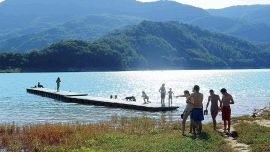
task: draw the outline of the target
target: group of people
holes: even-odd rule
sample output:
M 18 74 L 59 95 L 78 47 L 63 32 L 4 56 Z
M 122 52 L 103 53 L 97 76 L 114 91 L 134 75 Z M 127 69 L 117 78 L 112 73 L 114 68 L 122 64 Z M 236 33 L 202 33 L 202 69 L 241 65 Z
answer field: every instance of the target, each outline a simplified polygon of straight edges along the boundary
M 220 110 L 222 113 L 222 119 L 224 122 L 224 132 L 229 134 L 230 132 L 231 120 L 231 110 L 230 105 L 235 103 L 234 102 L 233 97 L 229 94 L 225 88 L 221 89 L 220 91 L 222 94 L 222 98 L 220 99 L 219 95 L 215 95 L 214 90 L 209 90 L 210 96 L 209 95 L 208 100 L 205 111 L 204 109 L 203 111 L 203 101 L 204 97 L 202 93 L 200 93 L 200 87 L 196 84 L 193 88 L 193 93 L 190 94 L 188 90 L 184 91 L 184 95 L 176 96 L 177 97 L 185 97 L 186 99 L 186 107 L 182 115 L 181 114 L 182 122 L 182 135 L 185 136 L 185 125 L 188 117 L 190 116 L 190 133 L 197 135 L 201 134 L 202 130 L 202 122 L 204 119 L 204 115 L 208 115 L 208 107 L 211 102 L 211 109 L 210 107 L 211 114 L 213 121 L 213 129 L 215 130 L 217 129 L 217 125 L 216 118 Z

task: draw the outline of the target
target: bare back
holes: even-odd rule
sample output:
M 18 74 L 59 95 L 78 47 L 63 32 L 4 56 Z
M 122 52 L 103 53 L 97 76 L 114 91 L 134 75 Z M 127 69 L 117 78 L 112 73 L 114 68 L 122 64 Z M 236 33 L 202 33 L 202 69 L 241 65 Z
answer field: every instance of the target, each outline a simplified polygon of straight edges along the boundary
M 194 92 L 196 93 L 192 93 L 190 97 L 191 97 L 191 100 L 193 104 L 194 108 L 202 108 L 203 106 L 203 94 L 202 94 L 198 92 Z

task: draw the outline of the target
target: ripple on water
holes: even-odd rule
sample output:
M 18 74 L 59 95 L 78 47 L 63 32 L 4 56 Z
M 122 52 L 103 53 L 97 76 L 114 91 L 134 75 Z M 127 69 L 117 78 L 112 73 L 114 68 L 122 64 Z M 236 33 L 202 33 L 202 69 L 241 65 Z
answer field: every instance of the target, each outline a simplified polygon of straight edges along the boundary
M 183 71 L 166 71 L 122 72 L 67 73 L 30 73 L 8 74 L 0 74 L 0 123 L 10 123 L 15 122 L 19 124 L 31 123 L 60 122 L 81 122 L 86 123 L 107 120 L 116 115 L 121 116 L 147 116 L 155 118 L 163 117 L 177 121 L 185 106 L 185 98 L 173 99 L 175 105 L 180 106 L 179 110 L 173 112 L 161 113 L 153 113 L 102 107 L 89 106 L 74 104 L 64 103 L 57 101 L 32 95 L 26 93 L 25 89 L 36 84 L 38 82 L 49 88 L 55 88 L 55 80 L 59 75 L 63 81 L 61 88 L 65 90 L 80 92 L 86 92 L 93 96 L 108 97 L 116 94 L 121 98 L 132 95 L 141 100 L 141 91 L 145 91 L 149 96 L 151 101 L 155 104 L 160 104 L 158 89 L 162 83 L 166 83 L 166 89 L 172 88 L 176 95 L 181 94 L 186 89 L 190 90 L 196 84 L 200 85 L 202 93 L 205 95 L 204 105 L 207 103 L 208 89 L 214 89 L 219 94 L 219 90 L 224 87 L 234 96 L 236 104 L 232 106 L 233 115 L 249 114 L 255 108 L 261 108 L 269 104 L 270 94 L 270 70 L 215 70 L 211 71 L 207 70 L 187 70 Z M 206 116 L 206 120 L 210 120 L 210 116 Z

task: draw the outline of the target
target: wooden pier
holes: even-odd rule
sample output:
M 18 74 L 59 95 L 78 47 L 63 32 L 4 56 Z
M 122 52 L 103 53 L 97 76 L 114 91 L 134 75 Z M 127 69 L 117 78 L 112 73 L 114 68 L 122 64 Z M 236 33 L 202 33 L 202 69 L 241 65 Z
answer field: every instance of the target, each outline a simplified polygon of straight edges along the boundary
M 28 88 L 27 91 L 28 93 L 50 98 L 68 103 L 75 103 L 87 105 L 104 106 L 106 107 L 117 108 L 127 109 L 144 111 L 155 112 L 163 112 L 177 110 L 179 107 L 174 106 L 170 107 L 164 107 L 152 104 L 143 104 L 143 102 L 134 102 L 122 100 L 114 99 L 109 99 L 98 97 L 92 97 L 87 95 L 89 94 L 64 91 L 57 92 L 56 90 L 55 90 L 44 88 Z

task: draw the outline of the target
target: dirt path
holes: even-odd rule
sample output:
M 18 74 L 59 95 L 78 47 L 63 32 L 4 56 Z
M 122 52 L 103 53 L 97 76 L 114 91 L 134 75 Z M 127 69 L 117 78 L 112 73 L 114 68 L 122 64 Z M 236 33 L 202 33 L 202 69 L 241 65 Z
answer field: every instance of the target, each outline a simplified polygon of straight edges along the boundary
M 251 150 L 249 146 L 249 145 L 243 143 L 239 143 L 236 139 L 236 138 L 231 137 L 227 135 L 223 132 L 223 129 L 218 129 L 219 134 L 223 137 L 226 143 L 232 147 L 235 152 L 250 152 Z M 234 129 L 232 126 L 231 130 L 234 131 Z
M 257 120 L 253 121 L 255 122 L 261 126 L 268 127 L 270 127 L 270 120 L 267 120 L 263 119 L 261 120 Z

